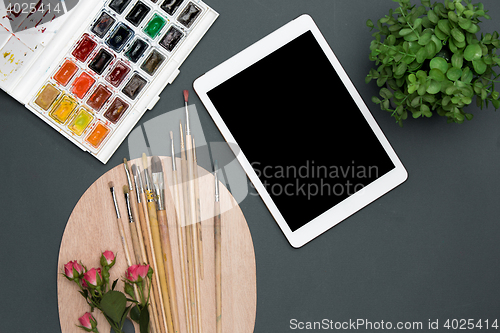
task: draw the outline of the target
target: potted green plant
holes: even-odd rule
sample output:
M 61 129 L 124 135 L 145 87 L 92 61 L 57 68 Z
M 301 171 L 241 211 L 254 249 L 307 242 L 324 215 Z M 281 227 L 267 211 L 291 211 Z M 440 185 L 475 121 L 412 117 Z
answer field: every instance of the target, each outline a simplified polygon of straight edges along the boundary
M 392 0 L 399 3 L 399 8 L 389 10 L 389 14 L 377 21 L 376 25 L 368 19 L 367 26 L 375 30 L 370 47 L 370 60 L 374 61 L 377 67 L 370 70 L 365 83 L 375 80 L 380 89 L 379 96 L 373 96 L 372 101 L 391 114 L 401 126 L 410 114 L 413 118 L 430 117 L 435 113 L 446 118 L 448 122 L 463 123 L 465 119 L 471 120 L 473 115 L 464 111 L 464 107 L 472 103 L 474 96 L 480 109 L 491 103 L 497 110 L 500 106 L 500 93 L 494 88 L 499 76 L 494 70 L 500 63 L 500 58 L 496 53 L 500 45 L 498 32 L 477 35 L 480 30 L 480 19 L 490 19 L 482 3 L 472 4 L 470 0 L 448 0 L 431 4 L 431 0 L 421 0 L 421 6 L 412 5 L 410 0 Z

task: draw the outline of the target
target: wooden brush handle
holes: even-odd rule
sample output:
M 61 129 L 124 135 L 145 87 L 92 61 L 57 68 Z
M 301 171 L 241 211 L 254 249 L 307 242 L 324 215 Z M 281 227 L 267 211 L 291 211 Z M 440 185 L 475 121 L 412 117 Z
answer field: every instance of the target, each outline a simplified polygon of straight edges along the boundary
M 133 264 L 132 263 L 128 246 L 126 241 L 124 229 L 122 221 L 120 217 L 118 220 L 117 218 L 117 224 L 121 239 L 122 245 L 124 250 L 126 261 L 128 266 L 130 266 Z
M 221 225 L 220 206 L 220 202 L 215 202 L 214 223 L 215 259 L 215 281 L 216 303 L 216 333 L 222 333 L 222 297 L 221 268 L 221 257 L 222 259 L 221 250 Z
M 142 258 L 142 253 L 138 235 L 136 223 L 135 222 L 131 222 L 130 224 L 129 222 L 130 231 L 132 240 L 132 244 L 135 256 L 136 262 L 139 264 L 143 264 L 145 261 L 143 257 Z
M 177 300 L 175 284 L 174 272 L 172 254 L 170 241 L 168 229 L 168 223 L 167 219 L 166 210 L 158 210 L 157 215 L 163 253 L 163 257 L 170 299 L 170 306 L 172 317 L 173 323 L 174 333 L 179 333 L 180 331 L 179 321 Z
M 157 275 L 156 261 L 153 252 L 152 241 L 151 234 L 149 226 L 149 217 L 147 213 L 147 207 L 145 193 L 141 193 L 141 203 L 137 206 L 139 206 L 139 218 L 147 259 L 148 257 L 148 262 L 152 267 L 154 271 L 152 279 L 152 288 L 153 292 L 152 299 L 155 304 L 156 311 L 158 319 L 159 333 L 166 333 L 166 320 L 163 302 L 161 292 L 161 288 L 159 279 Z
M 167 324 L 168 332 L 173 332 L 173 327 L 172 316 L 170 307 L 169 302 L 169 294 L 165 271 L 163 256 L 161 245 L 161 240 L 158 222 L 155 202 L 150 200 L 153 200 L 153 195 L 151 192 L 147 192 L 147 198 L 148 202 L 147 202 L 152 240 L 153 249 L 155 254 L 156 262 L 157 272 L 160 282 L 161 292 L 163 297 L 163 301 Z

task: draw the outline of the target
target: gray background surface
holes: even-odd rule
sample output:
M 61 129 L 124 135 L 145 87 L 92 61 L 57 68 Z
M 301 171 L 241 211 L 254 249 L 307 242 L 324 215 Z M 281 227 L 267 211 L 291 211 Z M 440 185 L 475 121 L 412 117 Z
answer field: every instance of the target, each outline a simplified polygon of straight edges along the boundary
M 407 119 L 403 129 L 369 100 L 379 91 L 374 83 L 366 85 L 364 79 L 372 65 L 368 58 L 371 34 L 364 21 L 369 18 L 375 21 L 397 5 L 389 0 L 312 0 L 308 1 L 282 0 L 207 0 L 208 4 L 220 13 L 220 17 L 185 62 L 176 81 L 161 94 L 161 99 L 153 110 L 146 113 L 140 123 L 182 106 L 181 90 L 191 89 L 190 103 L 196 104 L 206 137 L 210 143 L 223 140 L 191 86 L 194 79 L 284 24 L 304 13 L 311 14 L 408 171 L 410 177 L 405 183 L 302 248 L 294 249 L 289 245 L 260 199 L 249 195 L 241 204 L 253 237 L 257 267 L 257 311 L 255 332 L 290 332 L 290 319 L 302 321 L 319 321 L 325 318 L 340 322 L 361 319 L 377 322 L 421 321 L 427 327 L 428 320 L 469 319 L 492 321 L 500 317 L 498 282 L 500 276 L 498 243 L 500 204 L 500 114 L 492 108 L 481 111 L 474 106 L 468 108 L 474 119 L 461 125 L 447 124 L 445 119 L 438 116 L 428 119 Z M 122 145 L 106 165 L 80 150 L 6 94 L 0 90 L 0 157 L 1 190 L 0 195 L 0 332 L 60 332 L 57 304 L 56 274 L 61 271 L 57 261 L 61 237 L 72 210 L 85 190 L 104 173 L 129 157 L 126 144 Z M 482 32 L 499 31 L 500 1 L 483 0 L 493 20 L 483 22 Z M 341 105 L 342 97 L 318 96 L 331 99 L 332 105 Z M 325 120 L 330 114 L 316 114 Z

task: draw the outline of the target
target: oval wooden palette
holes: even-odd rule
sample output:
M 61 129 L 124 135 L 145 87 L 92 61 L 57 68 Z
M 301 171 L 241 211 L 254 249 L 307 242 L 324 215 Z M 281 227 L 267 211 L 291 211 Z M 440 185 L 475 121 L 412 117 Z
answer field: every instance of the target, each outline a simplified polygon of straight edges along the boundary
M 107 250 L 113 251 L 117 256 L 115 266 L 110 269 L 110 282 L 118 279 L 117 290 L 123 290 L 123 279 L 127 265 L 118 229 L 114 205 L 108 183 L 113 182 L 127 240 L 131 244 L 123 186 L 127 184 L 124 168 L 121 164 L 100 177 L 83 195 L 75 207 L 69 219 L 63 235 L 59 253 L 57 281 L 58 285 L 58 307 L 62 333 L 77 332 L 78 318 L 91 309 L 79 293 L 76 284 L 67 280 L 62 274 L 64 264 L 72 260 L 81 261 L 87 268 L 98 267 L 101 253 Z M 253 332 L 256 312 L 256 272 L 255 257 L 252 239 L 245 219 L 237 203 L 226 188 L 220 185 L 222 249 L 222 332 Z M 214 244 L 213 214 L 214 210 L 214 179 L 213 174 L 198 166 L 203 246 L 204 277 L 200 282 L 200 287 L 202 322 L 202 333 L 216 332 L 215 297 Z M 176 227 L 170 227 L 170 235 L 181 333 L 187 332 L 181 281 L 180 265 Z M 166 190 L 166 208 L 169 226 L 176 223 L 176 215 L 170 191 Z M 95 310 L 93 314 L 97 318 L 99 332 L 110 332 L 110 327 L 99 310 Z M 171 184 L 171 157 L 162 157 L 166 184 Z M 131 162 L 142 167 L 139 159 Z M 180 171 L 180 159 L 175 160 Z M 139 332 L 137 324 L 134 331 Z

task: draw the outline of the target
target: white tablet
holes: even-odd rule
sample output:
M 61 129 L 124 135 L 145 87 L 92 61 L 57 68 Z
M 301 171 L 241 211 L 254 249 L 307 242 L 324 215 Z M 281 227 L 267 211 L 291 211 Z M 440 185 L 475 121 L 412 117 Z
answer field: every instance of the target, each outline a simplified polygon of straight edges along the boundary
M 195 90 L 271 213 L 292 246 L 299 247 L 321 234 L 405 181 L 407 172 L 392 148 L 316 25 L 310 16 L 302 15 L 198 78 L 194 83 Z

